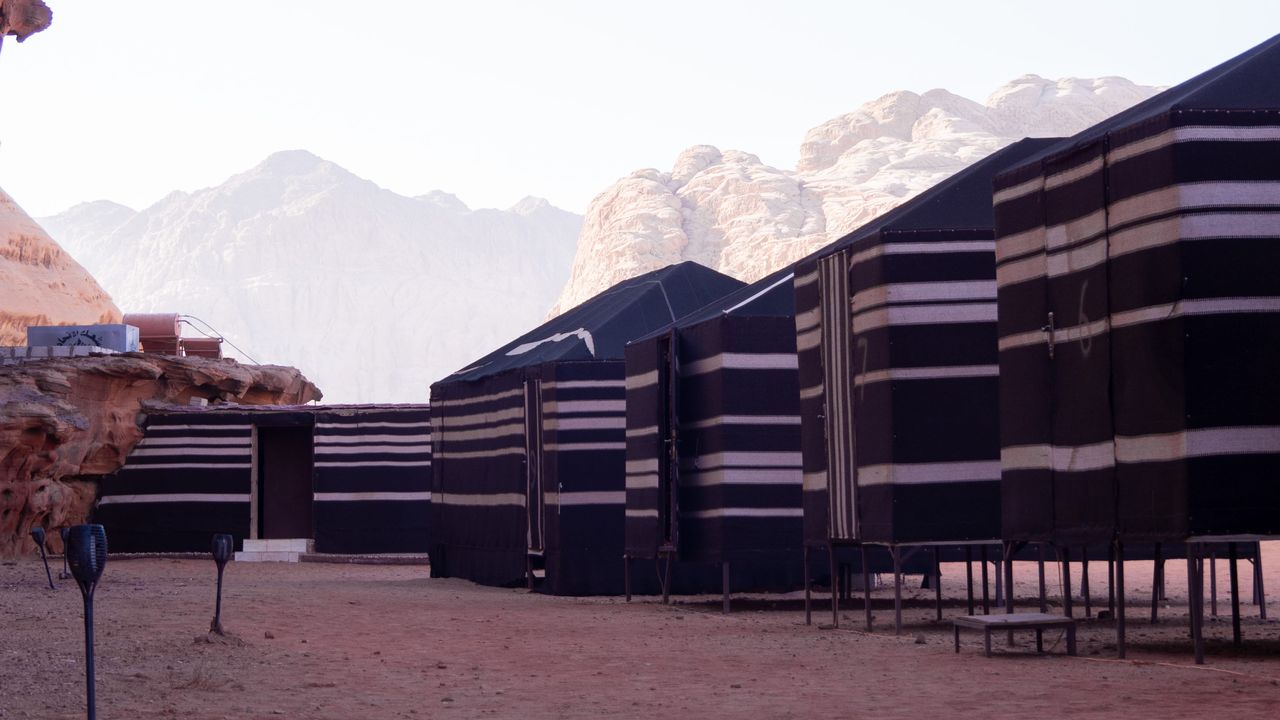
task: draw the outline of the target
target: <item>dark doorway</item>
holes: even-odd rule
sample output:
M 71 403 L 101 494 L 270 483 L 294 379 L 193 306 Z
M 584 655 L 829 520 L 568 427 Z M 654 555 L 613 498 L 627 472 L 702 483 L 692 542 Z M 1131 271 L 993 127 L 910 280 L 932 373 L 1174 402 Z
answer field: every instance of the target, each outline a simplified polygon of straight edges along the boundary
M 259 537 L 264 539 L 313 538 L 312 506 L 314 501 L 313 488 L 313 433 L 310 427 L 260 427 L 258 433 Z

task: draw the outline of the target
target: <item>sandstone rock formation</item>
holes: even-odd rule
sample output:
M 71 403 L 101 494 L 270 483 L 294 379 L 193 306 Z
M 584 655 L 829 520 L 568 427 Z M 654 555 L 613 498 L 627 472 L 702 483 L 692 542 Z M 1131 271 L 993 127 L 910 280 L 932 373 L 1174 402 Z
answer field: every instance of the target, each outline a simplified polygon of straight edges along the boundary
M 26 345 L 26 326 L 33 325 L 81 324 L 119 322 L 122 314 L 92 276 L 53 241 L 4 191 L 0 188 L 0 346 Z
M 96 492 L 94 478 L 115 472 L 142 436 L 137 417 L 146 406 L 157 403 L 186 404 L 193 398 L 250 405 L 298 405 L 321 398 L 321 392 L 296 369 L 278 366 L 248 366 L 229 360 L 166 357 L 134 353 L 83 358 L 38 360 L 0 368 L 0 557 L 36 552 L 27 534 L 37 524 L 50 529 L 86 521 Z M 49 532 L 50 548 L 61 550 L 57 532 Z
M 585 216 L 571 275 L 552 314 L 568 309 L 616 282 L 677 262 L 693 260 L 750 282 L 835 240 L 959 170 L 1024 136 L 1068 136 L 1154 94 L 1158 90 L 1117 78 L 1048 80 L 1029 74 L 1000 87 L 982 104 L 942 90 L 892 93 L 812 129 L 804 136 L 795 170 L 771 167 L 750 153 L 699 145 L 682 152 L 669 172 L 649 168 L 634 172 L 594 199 Z

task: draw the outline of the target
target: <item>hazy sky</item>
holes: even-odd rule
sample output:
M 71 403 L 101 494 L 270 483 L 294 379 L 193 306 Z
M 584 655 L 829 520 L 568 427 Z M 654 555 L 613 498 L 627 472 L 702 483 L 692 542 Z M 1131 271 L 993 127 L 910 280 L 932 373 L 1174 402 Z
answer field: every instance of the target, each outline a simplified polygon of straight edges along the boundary
M 1046 77 L 1120 75 L 1143 84 L 1172 85 L 1280 32 L 1280 3 L 1275 0 L 1003 2 L 868 2 L 734 1 L 452 2 L 356 0 L 45 0 L 55 11 L 53 27 L 21 44 L 7 40 L 0 57 L 0 184 L 34 215 L 52 214 L 80 201 L 107 198 L 141 209 L 174 189 L 191 190 L 220 183 L 277 150 L 304 147 L 394 191 L 410 195 L 447 189 L 474 207 L 507 207 L 526 195 L 540 195 L 580 213 L 593 196 L 621 176 L 641 167 L 669 168 L 679 151 L 697 142 L 747 150 L 776 166 L 792 168 L 805 130 L 892 90 L 945 88 L 977 100 L 1013 77 L 1032 72 Z

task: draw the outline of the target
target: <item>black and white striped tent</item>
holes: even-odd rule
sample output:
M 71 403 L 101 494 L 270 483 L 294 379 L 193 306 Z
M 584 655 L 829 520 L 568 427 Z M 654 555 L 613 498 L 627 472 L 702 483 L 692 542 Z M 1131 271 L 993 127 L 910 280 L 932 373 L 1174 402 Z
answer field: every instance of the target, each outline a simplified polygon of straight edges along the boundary
M 996 179 L 1004 525 L 1006 538 L 1071 543 L 1276 535 L 1280 529 L 1280 249 L 1280 36 L 1070 139 Z
M 624 346 L 744 284 L 689 261 L 628 280 L 607 290 L 432 386 L 435 449 L 430 553 L 433 575 L 461 577 L 489 585 L 531 584 L 533 565 L 545 563 L 543 590 L 560 594 L 620 594 L 623 590 L 625 434 Z
M 854 232 L 796 267 L 796 326 L 799 367 L 806 543 L 814 546 L 850 542 L 891 545 L 996 541 L 1000 538 L 1000 473 L 998 435 L 994 236 L 990 196 L 992 177 L 1054 141 L 1025 139 L 973 165 Z
M 656 558 L 671 551 L 678 561 L 734 565 L 729 582 L 733 591 L 794 589 L 801 586 L 801 471 L 792 271 L 789 267 L 728 295 L 627 347 L 627 500 L 626 549 L 628 558 Z M 687 570 L 679 569 L 675 581 L 687 585 Z
M 246 538 L 314 538 L 317 553 L 420 553 L 426 551 L 431 455 L 429 409 L 424 405 L 381 406 L 337 406 L 173 408 L 147 410 L 143 438 L 117 473 L 101 478 L 94 518 L 109 530 L 113 552 L 206 552 L 213 533 L 231 533 L 240 547 Z

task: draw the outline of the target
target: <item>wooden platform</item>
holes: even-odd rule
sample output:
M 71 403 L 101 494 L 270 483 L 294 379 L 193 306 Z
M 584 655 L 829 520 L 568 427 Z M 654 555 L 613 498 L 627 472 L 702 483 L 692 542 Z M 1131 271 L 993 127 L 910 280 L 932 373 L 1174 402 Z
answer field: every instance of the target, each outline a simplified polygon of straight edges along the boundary
M 1059 628 L 1066 630 L 1067 648 L 1067 655 L 1076 656 L 1076 622 L 1074 618 L 1044 613 L 1009 613 L 1001 614 L 962 616 L 954 619 L 955 652 L 960 650 L 960 628 L 979 630 L 984 633 L 985 656 L 991 657 L 991 634 L 993 630 L 1006 630 L 1011 633 L 1015 630 L 1035 630 L 1037 652 L 1043 652 L 1043 631 Z

